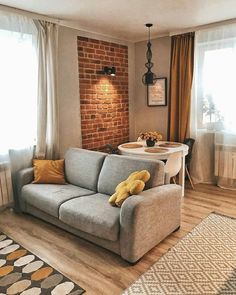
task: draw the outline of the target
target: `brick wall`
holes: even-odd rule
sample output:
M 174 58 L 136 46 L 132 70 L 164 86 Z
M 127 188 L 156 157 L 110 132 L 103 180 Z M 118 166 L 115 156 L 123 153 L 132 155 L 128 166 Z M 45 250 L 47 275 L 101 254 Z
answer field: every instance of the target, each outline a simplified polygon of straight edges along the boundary
M 129 114 L 128 91 L 128 50 L 127 46 L 78 36 L 79 73 L 80 93 L 81 117 L 82 139 L 82 145 L 84 149 L 99 150 L 105 150 L 104 146 L 109 143 L 116 146 L 129 140 Z M 116 66 L 116 77 L 103 75 L 98 73 L 105 66 Z

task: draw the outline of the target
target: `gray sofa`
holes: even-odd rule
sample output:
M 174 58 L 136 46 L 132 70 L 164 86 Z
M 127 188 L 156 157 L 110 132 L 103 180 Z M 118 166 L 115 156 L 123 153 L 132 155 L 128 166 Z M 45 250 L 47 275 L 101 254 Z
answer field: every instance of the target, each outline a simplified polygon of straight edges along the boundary
M 145 253 L 151 249 L 180 226 L 181 187 L 177 185 L 171 184 L 164 184 L 164 163 L 157 160 L 148 160 L 116 155 L 109 155 L 104 153 L 72 148 L 65 153 L 65 173 L 68 184 L 63 185 L 49 184 L 32 184 L 33 176 L 33 168 L 20 169 L 15 176 L 15 203 L 18 211 L 28 213 L 60 227 L 78 236 L 97 244 L 118 254 L 124 259 L 133 263 L 140 259 Z M 120 208 L 112 207 L 108 202 L 109 197 L 113 194 L 118 183 L 125 180 L 133 171 L 147 169 L 152 176 L 146 184 L 145 189 L 141 194 L 129 197 Z

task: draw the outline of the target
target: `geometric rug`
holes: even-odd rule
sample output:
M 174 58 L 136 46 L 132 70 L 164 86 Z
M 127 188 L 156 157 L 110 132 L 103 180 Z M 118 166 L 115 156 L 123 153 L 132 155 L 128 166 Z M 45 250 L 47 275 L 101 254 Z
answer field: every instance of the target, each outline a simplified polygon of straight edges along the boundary
M 0 233 L 0 295 L 7 294 L 36 295 L 42 294 L 43 295 L 63 295 L 67 294 L 74 295 L 79 295 L 85 292 L 82 288 L 74 283 L 69 279 L 57 271 L 35 255 L 33 254 L 5 235 Z
M 213 213 L 206 218 L 157 261 L 150 269 L 146 272 L 126 290 L 124 291 L 123 295 L 136 295 L 145 294 L 177 295 L 192 294 L 196 295 L 200 294 L 209 295 L 236 295 L 236 219 Z

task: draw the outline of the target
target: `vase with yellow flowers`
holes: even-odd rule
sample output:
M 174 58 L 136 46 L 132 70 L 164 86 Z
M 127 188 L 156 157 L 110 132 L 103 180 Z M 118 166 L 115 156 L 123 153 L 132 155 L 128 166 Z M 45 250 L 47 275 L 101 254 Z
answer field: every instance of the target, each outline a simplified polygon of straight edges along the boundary
M 139 137 L 143 140 L 146 140 L 146 145 L 149 147 L 153 147 L 157 141 L 162 139 L 162 135 L 156 131 L 147 131 L 149 132 L 140 133 Z

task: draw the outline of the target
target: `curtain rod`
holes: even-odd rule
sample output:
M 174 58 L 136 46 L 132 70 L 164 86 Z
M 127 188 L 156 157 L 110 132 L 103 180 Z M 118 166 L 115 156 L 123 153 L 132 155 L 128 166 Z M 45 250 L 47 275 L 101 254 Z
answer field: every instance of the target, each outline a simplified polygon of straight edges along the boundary
M 0 4 L 0 10 L 9 12 L 16 13 L 26 16 L 31 17 L 29 18 L 43 20 L 53 23 L 58 24 L 62 23 L 61 22 L 61 20 L 59 19 L 48 17 L 44 15 L 35 13 L 21 9 L 16 8 Z
M 184 30 L 179 30 L 171 32 L 170 32 L 169 36 L 177 35 L 191 32 L 195 32 L 197 31 L 206 29 L 216 27 L 222 25 L 224 25 L 236 23 L 236 18 L 232 18 L 234 19 L 230 19 L 217 22 L 207 24 L 194 27 L 188 28 Z

